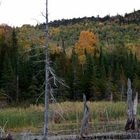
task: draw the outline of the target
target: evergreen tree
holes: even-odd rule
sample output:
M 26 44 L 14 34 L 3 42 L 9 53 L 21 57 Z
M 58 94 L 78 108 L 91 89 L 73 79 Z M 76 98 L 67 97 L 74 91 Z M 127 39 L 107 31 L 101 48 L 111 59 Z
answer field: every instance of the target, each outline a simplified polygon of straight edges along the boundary
M 16 86 L 15 86 L 16 84 L 14 70 L 13 70 L 11 62 L 9 57 L 7 53 L 6 52 L 4 59 L 5 57 L 3 65 L 3 69 L 2 73 L 1 82 L 2 88 L 7 96 L 11 98 L 8 98 L 13 100 L 11 101 L 16 101 L 15 95 L 16 91 L 15 92 Z

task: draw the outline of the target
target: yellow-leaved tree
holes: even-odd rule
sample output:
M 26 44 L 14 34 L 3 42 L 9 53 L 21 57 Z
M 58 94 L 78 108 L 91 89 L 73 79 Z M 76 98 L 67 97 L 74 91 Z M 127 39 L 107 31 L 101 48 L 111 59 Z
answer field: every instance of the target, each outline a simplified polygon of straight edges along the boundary
M 90 54 L 92 54 L 94 51 L 96 42 L 96 38 L 94 34 L 92 32 L 88 31 L 81 31 L 79 39 L 77 43 L 76 42 L 74 49 L 75 47 L 75 51 L 78 55 L 79 61 L 82 65 L 83 64 L 85 63 L 85 51 Z

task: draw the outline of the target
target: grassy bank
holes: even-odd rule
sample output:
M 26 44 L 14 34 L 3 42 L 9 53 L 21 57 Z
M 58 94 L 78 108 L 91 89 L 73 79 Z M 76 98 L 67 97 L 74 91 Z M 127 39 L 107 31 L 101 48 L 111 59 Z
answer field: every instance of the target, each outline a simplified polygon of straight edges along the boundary
M 43 113 L 44 109 L 42 105 L 36 106 L 31 105 L 30 107 L 26 108 L 22 108 L 18 107 L 16 108 L 12 108 L 0 109 L 0 125 L 2 128 L 5 124 L 6 126 L 4 127 L 8 130 L 15 131 L 20 131 L 32 129 L 30 130 L 34 131 L 38 131 L 43 125 L 43 117 L 44 117 Z M 49 113 L 50 121 L 49 126 L 50 130 L 59 129 L 60 129 L 60 124 L 63 128 L 61 129 L 64 129 L 71 124 L 80 124 L 82 117 L 83 113 L 82 111 L 83 107 L 83 103 L 81 102 L 64 102 L 59 104 L 50 104 Z M 123 120 L 125 120 L 126 116 L 126 104 L 123 102 L 118 102 L 114 103 L 110 102 L 88 102 L 88 105 L 90 109 L 90 122 L 95 123 L 102 122 L 106 122 L 106 121 L 110 122 L 118 120 L 118 121 Z M 54 123 L 55 119 L 59 121 L 56 122 L 57 124 Z M 71 126 L 74 127 L 76 126 Z

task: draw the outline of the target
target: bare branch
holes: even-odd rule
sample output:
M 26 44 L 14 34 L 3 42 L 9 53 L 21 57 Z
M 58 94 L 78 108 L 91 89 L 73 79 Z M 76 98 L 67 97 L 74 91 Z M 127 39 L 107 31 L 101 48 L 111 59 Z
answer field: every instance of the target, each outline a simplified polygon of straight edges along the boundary
M 41 14 L 46 20 L 46 17 L 42 11 Z
M 49 71 L 52 76 L 54 80 L 54 85 L 57 87 L 56 81 L 65 87 L 69 88 L 70 87 L 66 85 L 64 81 L 64 80 L 61 79 L 57 77 L 55 73 L 54 74 L 54 70 L 50 67 L 49 66 Z
M 42 95 L 44 95 L 44 91 L 43 91 L 36 100 L 36 104 L 38 104 L 38 102 Z
M 43 70 L 39 70 L 39 72 L 35 75 L 34 76 L 35 78 L 40 74 L 45 71 Z
M 52 98 L 52 100 L 53 100 L 55 104 L 57 104 L 60 110 L 59 112 L 58 107 L 56 111 L 57 111 L 57 112 L 64 121 L 65 119 L 63 115 L 64 111 L 63 112 L 62 108 L 59 103 L 58 103 L 53 95 L 53 89 L 50 89 L 50 94 Z
M 34 18 L 31 18 L 36 21 L 38 25 L 41 24 L 40 21 Z
M 2 136 L 5 135 L 5 128 L 8 122 L 7 120 L 2 128 L 0 125 L 0 138 L 4 137 Z

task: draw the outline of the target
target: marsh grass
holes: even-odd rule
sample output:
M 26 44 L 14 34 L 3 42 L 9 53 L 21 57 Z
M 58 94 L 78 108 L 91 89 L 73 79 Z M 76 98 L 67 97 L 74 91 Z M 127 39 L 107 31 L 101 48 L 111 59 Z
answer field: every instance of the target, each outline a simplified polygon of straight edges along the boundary
M 43 113 L 43 108 L 40 108 L 40 106 L 36 107 L 38 106 L 31 106 L 28 108 L 12 108 L 0 109 L 0 126 L 3 127 L 7 121 L 6 128 L 8 129 L 12 129 L 16 131 L 15 127 L 16 129 L 17 127 L 17 130 L 20 128 L 36 127 L 42 123 L 43 117 L 42 119 Z
M 31 106 L 27 108 L 23 108 L 19 107 L 15 108 L 16 107 L 10 108 L 0 109 L 0 126 L 4 126 L 4 125 L 7 121 L 6 128 L 7 130 L 16 131 L 23 131 L 24 129 L 28 130 L 30 129 L 33 131 L 38 131 L 42 126 L 43 128 L 43 117 L 44 117 L 43 113 L 44 109 L 42 105 L 31 105 Z M 83 103 L 81 102 L 63 102 L 58 105 L 62 107 L 60 109 L 57 104 L 50 104 L 49 110 L 49 115 L 50 119 L 49 124 L 50 131 L 55 130 L 61 130 L 61 129 L 65 130 L 69 128 L 70 129 L 79 128 L 82 118 L 83 112 Z M 90 109 L 90 120 L 91 126 L 93 122 L 95 124 L 101 122 L 112 122 L 118 120 L 118 121 L 125 120 L 126 118 L 126 104 L 123 102 L 88 102 L 88 105 Z M 54 109 L 59 110 L 63 110 L 62 114 L 64 118 L 60 117 L 60 123 L 56 124 L 53 123 L 51 117 L 52 117 L 52 113 Z M 140 113 L 140 111 L 137 112 Z

